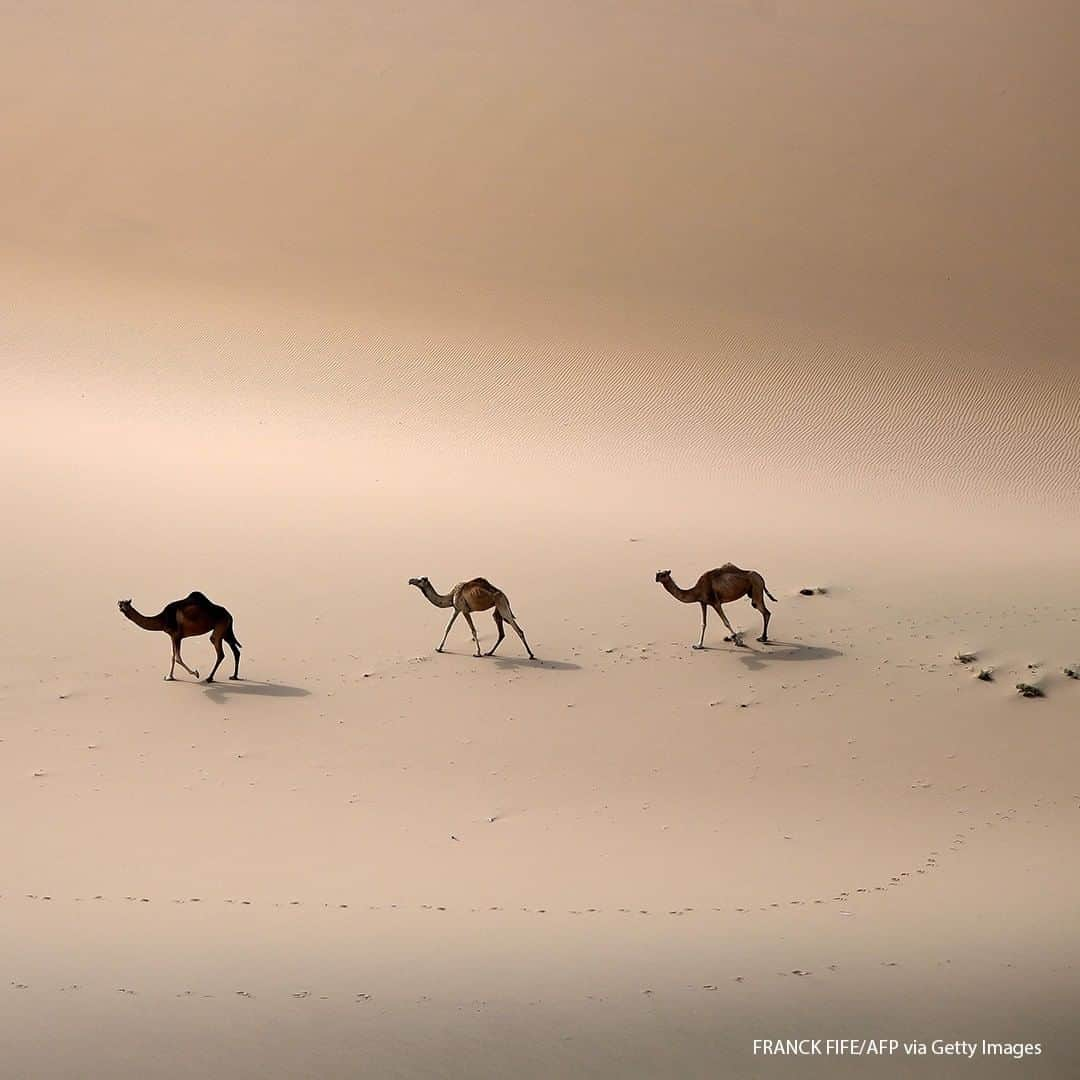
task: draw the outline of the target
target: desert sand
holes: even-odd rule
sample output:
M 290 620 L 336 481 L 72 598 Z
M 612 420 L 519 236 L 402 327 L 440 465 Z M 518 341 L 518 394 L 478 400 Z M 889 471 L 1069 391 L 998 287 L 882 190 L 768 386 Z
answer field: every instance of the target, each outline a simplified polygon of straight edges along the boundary
M 0 279 L 5 613 L 1 635 L 0 1076 L 41 1079 L 85 1077 L 1074 1077 L 1080 1069 L 1077 827 L 1080 667 L 1080 394 L 1075 142 L 1069 109 L 1080 25 L 1065 3 L 499 3 L 12 6 L 4 10 Z M 150 614 L 197 588 L 234 613 L 243 682 L 166 681 L 170 644 L 119 615 L 119 598 Z M 505 590 L 539 660 L 532 664 L 511 632 L 493 659 L 475 659 L 463 620 L 436 656 L 446 619 L 406 583 L 424 574 L 441 590 L 481 574 Z M 699 653 L 700 614 L 655 583 L 664 568 L 684 587 L 726 560 L 761 571 L 775 597 L 769 646 L 746 599 L 726 608 L 747 646 L 726 644 L 716 615 Z M 762 1037 L 1040 1043 L 1038 1057 L 760 1057 Z M 184 642 L 184 660 L 206 674 L 213 653 L 206 638 Z M 495 637 L 487 612 L 475 617 L 485 649 Z

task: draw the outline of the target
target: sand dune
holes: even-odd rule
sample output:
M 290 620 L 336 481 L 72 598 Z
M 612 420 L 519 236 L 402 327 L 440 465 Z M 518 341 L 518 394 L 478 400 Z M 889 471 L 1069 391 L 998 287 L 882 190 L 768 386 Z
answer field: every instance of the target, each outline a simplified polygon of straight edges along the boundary
M 1015 366 L 894 351 L 868 358 L 855 344 L 775 343 L 763 333 L 734 332 L 714 345 L 641 341 L 602 348 L 587 340 L 534 341 L 524 337 L 414 331 L 279 314 L 249 324 L 196 308 L 180 326 L 167 323 L 165 312 L 121 309 L 113 296 L 103 315 L 58 326 L 35 291 L 11 322 L 23 361 L 8 372 L 8 385 L 26 405 L 19 420 L 39 435 L 53 424 L 76 425 L 94 434 L 90 455 L 123 457 L 131 441 L 157 440 L 156 452 L 193 466 L 202 459 L 227 462 L 247 481 L 263 461 L 294 456 L 289 444 L 300 444 L 311 462 L 339 454 L 371 452 L 374 443 L 421 457 L 421 469 L 461 460 L 495 483 L 499 462 L 545 462 L 584 473 L 601 461 L 599 483 L 613 489 L 659 472 L 666 489 L 681 497 L 701 483 L 727 485 L 738 502 L 760 488 L 777 497 L 875 497 L 885 488 L 897 502 L 932 502 L 931 530 L 958 507 L 962 515 L 981 511 L 1024 531 L 1040 531 L 1044 520 L 1074 539 L 1078 462 L 1077 369 L 1067 364 Z M 214 425 L 205 441 L 183 434 L 202 424 Z M 162 431 L 163 414 L 177 425 L 175 437 Z M 16 445 L 32 438 L 16 428 L 8 436 Z M 365 482 L 330 471 L 333 483 Z M 503 484 L 501 495 L 513 499 L 513 484 Z
M 1080 373 L 1076 360 L 1076 150 L 1065 135 L 1078 26 L 1068 5 L 787 3 L 537 5 L 458 3 L 16 7 L 5 12 L 0 355 L 6 612 L 0 632 L 0 766 L 5 786 L 0 1076 L 43 1077 L 941 1076 L 1074 1076 L 1077 1070 L 1074 826 L 1079 597 Z M 166 682 L 169 642 L 122 619 L 118 598 L 151 612 L 196 588 L 231 609 L 243 647 L 242 683 Z M 700 614 L 655 584 L 663 567 L 683 586 L 727 559 L 763 572 L 775 596 L 771 646 L 724 644 L 716 616 L 699 653 Z M 480 573 L 506 590 L 540 660 L 532 665 L 511 635 L 494 659 L 475 660 L 463 625 L 435 655 L 447 619 L 405 583 L 423 573 L 441 589 Z M 764 1059 L 754 1038 L 836 1037 L 1040 1042 L 1038 1057 Z M 756 631 L 758 617 L 743 600 L 728 608 L 737 628 Z M 211 646 L 186 641 L 184 659 L 205 672 Z

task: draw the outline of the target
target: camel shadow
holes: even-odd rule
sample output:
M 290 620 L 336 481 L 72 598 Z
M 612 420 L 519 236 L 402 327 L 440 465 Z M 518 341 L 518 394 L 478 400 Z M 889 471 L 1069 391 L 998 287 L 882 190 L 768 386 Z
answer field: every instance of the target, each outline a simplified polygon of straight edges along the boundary
M 541 657 L 531 661 L 527 658 L 501 657 L 497 655 L 489 658 L 495 661 L 496 665 L 502 670 L 531 669 L 531 670 L 544 669 L 565 671 L 574 670 L 581 670 L 580 665 L 571 662 L 548 659 Z
M 310 691 L 302 688 L 286 685 L 242 680 L 216 682 L 209 685 L 201 683 L 206 696 L 218 704 L 223 704 L 231 697 L 298 697 L 309 696 Z
M 472 654 L 444 649 L 441 655 L 462 656 L 468 656 L 478 661 L 492 662 L 501 670 L 530 669 L 571 670 L 580 670 L 580 665 L 571 662 L 549 659 L 540 656 L 535 660 L 524 657 L 503 656 L 499 655 L 478 657 Z
M 815 646 L 791 642 L 771 641 L 765 645 L 760 643 L 758 648 L 745 647 L 737 650 L 740 660 L 752 671 L 764 670 L 770 661 L 817 661 L 829 659 L 843 655 L 842 651 L 822 646 Z

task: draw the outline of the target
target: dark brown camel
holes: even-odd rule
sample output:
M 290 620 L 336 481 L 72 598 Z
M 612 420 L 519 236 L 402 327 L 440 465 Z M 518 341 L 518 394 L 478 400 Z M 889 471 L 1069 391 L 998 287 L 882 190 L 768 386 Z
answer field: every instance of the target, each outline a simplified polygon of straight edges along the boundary
M 536 659 L 525 637 L 512 612 L 506 595 L 484 578 L 477 578 L 457 584 L 449 594 L 441 595 L 433 587 L 427 577 L 409 579 L 409 584 L 418 588 L 434 606 L 444 608 L 454 607 L 454 612 L 448 624 L 442 641 L 436 651 L 441 653 L 451 628 L 459 614 L 463 614 L 471 630 L 478 657 L 482 655 L 476 629 L 470 613 L 494 608 L 493 615 L 498 633 L 497 641 L 486 655 L 491 656 L 505 637 L 504 622 L 509 623 L 522 641 L 530 659 Z
M 763 633 L 757 640 L 764 643 L 769 642 L 767 633 L 771 614 L 764 601 L 765 594 L 775 602 L 776 598 L 768 591 L 761 573 L 743 570 L 729 563 L 703 574 L 691 589 L 682 589 L 675 584 L 668 569 L 658 572 L 655 579 L 674 597 L 684 603 L 699 603 L 702 611 L 702 627 L 701 638 L 695 649 L 703 649 L 708 607 L 714 607 L 731 635 L 726 638 L 738 646 L 745 647 L 740 634 L 734 631 L 721 605 L 748 596 L 751 600 L 752 606 L 763 615 Z
M 235 659 L 235 670 L 230 679 L 239 680 L 240 644 L 233 633 L 233 617 L 226 609 L 213 603 L 202 592 L 193 592 L 184 599 L 170 603 L 156 616 L 144 616 L 134 608 L 130 599 L 118 601 L 118 607 L 125 617 L 143 629 L 166 632 L 172 641 L 172 663 L 166 681 L 173 681 L 176 663 L 195 678 L 199 678 L 199 672 L 188 667 L 181 658 L 181 641 L 185 638 L 211 634 L 211 642 L 216 652 L 216 663 L 205 681 L 210 684 L 224 657 L 223 642 L 229 645 Z

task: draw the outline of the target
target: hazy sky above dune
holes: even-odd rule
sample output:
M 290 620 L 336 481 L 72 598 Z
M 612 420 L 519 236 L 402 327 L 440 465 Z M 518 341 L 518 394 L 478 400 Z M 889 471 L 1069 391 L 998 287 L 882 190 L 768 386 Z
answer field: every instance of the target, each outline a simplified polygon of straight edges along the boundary
M 842 490 L 979 502 L 994 512 L 1067 514 L 1078 490 L 1078 394 L 1080 148 L 1072 132 L 1072 89 L 1080 16 L 1068 3 L 934 2 L 525 2 L 521 0 L 254 2 L 19 4 L 1 2 L 0 288 L 10 308 L 0 330 L 5 391 L 23 404 L 4 436 L 15 453 L 68 468 L 71 432 L 93 433 L 79 453 L 123 471 L 133 430 L 145 430 L 150 473 L 235 440 L 245 462 L 305 458 L 309 483 L 337 483 L 337 463 L 403 455 L 422 473 L 437 453 L 451 492 L 463 471 L 548 460 L 555 488 L 566 466 L 595 469 L 590 498 L 604 500 L 617 473 L 634 493 L 648 472 L 688 484 L 762 485 L 826 500 Z M 189 434 L 214 416 L 222 437 L 197 451 Z M 314 443 L 331 429 L 353 448 Z
M 1074 327 L 1080 158 L 1067 119 L 1080 19 L 1070 3 L 660 2 L 531 3 L 487 0 L 392 3 L 3 4 L 1 233 L 10 264 L 59 265 L 105 278 L 154 279 L 200 289 L 282 289 L 301 299 L 365 311 L 583 313 L 627 310 L 662 323 L 721 319 L 733 312 L 896 338 L 958 336 L 976 350 L 1026 339 L 1051 358 L 1064 352 Z

